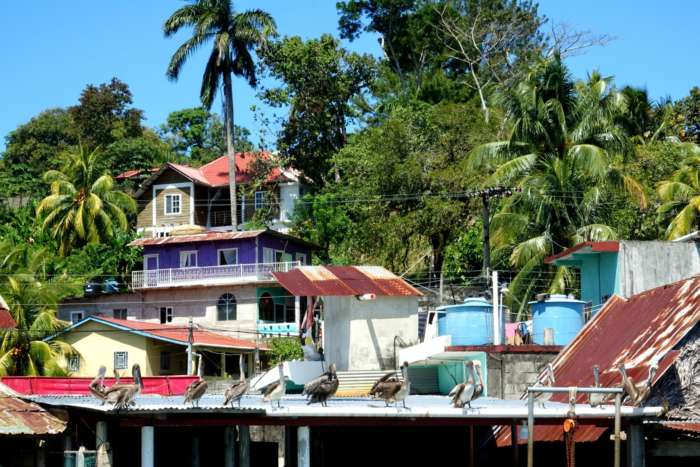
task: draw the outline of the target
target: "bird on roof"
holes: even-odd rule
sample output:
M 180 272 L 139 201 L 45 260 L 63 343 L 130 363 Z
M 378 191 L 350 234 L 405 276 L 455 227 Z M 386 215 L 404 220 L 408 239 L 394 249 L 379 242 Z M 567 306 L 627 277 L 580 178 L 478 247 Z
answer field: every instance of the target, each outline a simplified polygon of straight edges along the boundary
M 334 396 L 338 389 L 339 383 L 336 371 L 336 367 L 334 363 L 332 363 L 327 371 L 317 378 L 314 379 L 305 384 L 302 394 L 307 396 L 307 405 L 320 402 L 322 406 L 327 406 L 327 400 Z
M 245 361 L 242 352 L 239 356 L 239 371 L 240 369 L 239 381 L 232 383 L 226 390 L 224 394 L 224 405 L 233 405 L 234 402 L 238 402 L 238 407 L 240 407 L 242 398 L 248 391 L 249 387 L 249 383 L 246 379 L 245 374 Z
M 280 362 L 277 366 L 278 366 L 279 376 L 279 380 L 268 385 L 265 389 L 263 395 L 263 402 L 270 402 L 271 408 L 273 405 L 274 401 L 277 401 L 278 408 L 281 407 L 281 400 L 286 392 L 286 378 L 284 372 L 283 363 Z
M 394 372 L 387 373 L 374 384 L 369 393 L 372 396 L 380 398 L 384 400 L 387 407 L 391 403 L 397 404 L 401 401 L 406 409 L 405 400 L 406 396 L 410 393 L 410 381 L 408 377 L 408 362 L 404 362 L 400 369 L 403 377 L 402 382 L 397 379 Z
M 116 384 L 105 390 L 104 394 L 106 402 L 112 403 L 115 409 L 126 409 L 130 406 L 135 404 L 134 400 L 136 396 L 144 388 L 139 364 L 134 364 L 132 367 L 132 374 L 134 381 L 132 384 Z
M 89 392 L 94 396 L 99 399 L 103 401 L 105 400 L 105 392 L 106 388 L 104 382 L 106 371 L 106 367 L 103 365 L 101 365 L 98 370 L 98 375 L 90 382 L 89 387 Z
M 481 371 L 481 366 L 480 362 L 476 361 L 473 366 L 476 373 L 478 379 L 474 382 L 475 386 L 474 395 L 472 401 L 482 396 L 484 392 L 484 386 Z M 473 372 L 472 377 L 473 379 Z
M 450 396 L 453 407 L 458 408 L 462 408 L 466 405 L 471 408 L 470 404 L 475 392 L 474 366 L 472 361 L 465 361 L 463 365 L 463 382 L 455 385 L 448 395 Z
M 199 401 L 204 394 L 205 394 L 209 384 L 203 379 L 203 369 L 202 354 L 196 354 L 198 358 L 197 372 L 199 379 L 194 381 L 187 386 L 184 395 L 184 403 L 192 403 L 192 406 L 196 406 L 199 407 Z
M 622 387 L 624 390 L 628 400 L 636 407 L 640 406 L 646 399 L 651 391 L 651 389 L 654 377 L 658 369 L 658 362 L 654 362 L 650 365 L 647 380 L 636 385 L 628 376 L 624 364 L 619 364 L 618 369 L 622 378 Z

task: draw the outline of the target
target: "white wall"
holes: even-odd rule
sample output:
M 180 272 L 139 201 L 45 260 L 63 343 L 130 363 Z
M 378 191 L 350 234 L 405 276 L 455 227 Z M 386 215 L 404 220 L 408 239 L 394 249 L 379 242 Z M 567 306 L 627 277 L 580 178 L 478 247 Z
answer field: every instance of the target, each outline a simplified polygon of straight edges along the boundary
M 407 343 L 418 343 L 418 301 L 416 297 L 380 297 L 370 301 L 360 301 L 353 297 L 324 297 L 324 349 L 327 362 L 335 362 L 339 370 L 377 370 L 394 368 L 394 337 L 399 336 Z

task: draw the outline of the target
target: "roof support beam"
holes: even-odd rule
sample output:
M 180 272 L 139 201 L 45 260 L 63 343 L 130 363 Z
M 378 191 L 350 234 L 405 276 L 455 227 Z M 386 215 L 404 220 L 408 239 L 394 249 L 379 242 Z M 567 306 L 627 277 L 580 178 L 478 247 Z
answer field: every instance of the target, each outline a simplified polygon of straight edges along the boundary
M 310 442 L 310 428 L 307 426 L 300 426 L 297 430 L 298 437 L 297 448 L 297 467 L 310 467 L 311 463 Z

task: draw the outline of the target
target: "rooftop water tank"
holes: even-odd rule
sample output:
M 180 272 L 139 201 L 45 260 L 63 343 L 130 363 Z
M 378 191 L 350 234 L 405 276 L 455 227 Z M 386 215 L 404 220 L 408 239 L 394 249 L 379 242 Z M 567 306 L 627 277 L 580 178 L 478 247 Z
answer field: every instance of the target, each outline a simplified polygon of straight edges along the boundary
M 438 307 L 438 335 L 452 335 L 451 345 L 487 345 L 493 342 L 492 304 L 484 298 L 476 297 L 466 299 L 462 304 Z
M 573 339 L 582 327 L 584 323 L 583 311 L 585 302 L 568 297 L 565 295 L 553 294 L 544 300 L 530 302 L 533 320 L 533 343 L 543 345 L 566 345 Z

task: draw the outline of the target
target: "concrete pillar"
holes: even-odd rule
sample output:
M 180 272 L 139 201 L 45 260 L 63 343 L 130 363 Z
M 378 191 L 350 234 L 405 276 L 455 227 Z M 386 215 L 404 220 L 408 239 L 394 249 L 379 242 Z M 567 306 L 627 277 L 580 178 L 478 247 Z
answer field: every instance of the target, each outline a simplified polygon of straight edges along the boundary
M 295 322 L 299 327 L 301 324 L 301 297 L 299 296 L 295 296 L 294 299 L 295 321 Z
M 96 428 L 95 432 L 96 434 L 96 438 L 95 449 L 97 450 L 101 444 L 108 441 L 107 432 L 107 421 L 98 421 L 96 424 Z
M 310 454 L 310 427 L 298 427 L 297 436 L 298 434 L 297 451 L 297 467 L 310 467 L 311 463 Z
M 194 431 L 191 437 L 191 448 L 192 464 L 191 462 L 192 467 L 200 467 L 200 441 L 198 433 Z
M 226 377 L 225 365 L 226 363 L 226 354 L 222 353 L 220 356 L 220 376 L 222 377 Z
M 643 426 L 640 424 L 633 424 L 628 427 L 627 434 L 627 461 L 626 465 L 629 467 L 645 467 L 645 440 Z
M 154 446 L 154 426 L 143 426 L 141 429 L 141 467 L 155 467 L 154 459 L 154 455 L 155 451 Z
M 224 467 L 235 467 L 235 427 L 231 426 L 224 427 Z
M 239 461 L 240 467 L 251 467 L 250 456 L 250 430 L 249 426 L 245 425 L 239 425 Z

